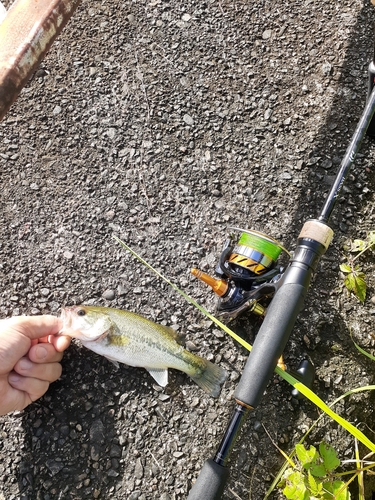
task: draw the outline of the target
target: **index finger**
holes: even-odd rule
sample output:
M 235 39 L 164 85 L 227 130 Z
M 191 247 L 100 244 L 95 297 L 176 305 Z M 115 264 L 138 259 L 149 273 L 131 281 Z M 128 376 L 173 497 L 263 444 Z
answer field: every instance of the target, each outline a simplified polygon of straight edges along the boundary
M 41 316 L 22 316 L 1 320 L 0 325 L 3 329 L 10 328 L 14 331 L 18 332 L 31 340 L 46 337 L 57 334 L 62 327 L 62 322 L 60 318 L 50 315 L 43 315 Z

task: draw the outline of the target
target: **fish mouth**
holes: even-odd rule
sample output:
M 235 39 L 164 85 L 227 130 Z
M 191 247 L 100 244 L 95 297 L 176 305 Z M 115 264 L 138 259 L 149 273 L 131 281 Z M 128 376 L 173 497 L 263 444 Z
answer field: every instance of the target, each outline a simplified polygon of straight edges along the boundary
M 69 309 L 70 308 L 62 308 L 61 311 L 60 317 L 62 321 L 62 327 L 58 333 L 58 335 L 64 335 L 66 331 L 66 330 L 71 328 L 71 315 Z

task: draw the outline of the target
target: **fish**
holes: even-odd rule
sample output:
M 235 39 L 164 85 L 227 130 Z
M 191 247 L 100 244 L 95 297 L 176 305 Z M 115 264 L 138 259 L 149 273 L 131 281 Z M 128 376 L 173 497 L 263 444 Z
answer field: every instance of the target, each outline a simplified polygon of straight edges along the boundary
M 129 311 L 105 307 L 80 305 L 62 308 L 61 315 L 63 326 L 59 333 L 70 337 L 79 339 L 84 346 L 98 354 L 104 356 L 117 365 L 121 363 L 134 367 L 144 367 L 161 387 L 165 387 L 168 383 L 168 368 L 177 369 L 187 374 L 196 384 L 213 397 L 219 397 L 221 386 L 227 378 L 227 373 L 225 369 L 211 362 L 188 351 L 181 345 L 179 336 L 176 331 L 169 327 L 158 324 L 139 315 Z

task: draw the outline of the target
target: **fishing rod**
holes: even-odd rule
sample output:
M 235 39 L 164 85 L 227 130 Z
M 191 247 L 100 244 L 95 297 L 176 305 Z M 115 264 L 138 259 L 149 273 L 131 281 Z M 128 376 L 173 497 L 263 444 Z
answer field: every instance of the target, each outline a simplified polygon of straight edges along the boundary
M 247 308 L 265 317 L 257 334 L 242 375 L 234 395 L 236 404 L 234 412 L 214 457 L 205 462 L 195 483 L 188 496 L 188 500 L 220 500 L 229 474 L 228 462 L 230 454 L 244 422 L 249 413 L 257 408 L 291 333 L 297 317 L 303 306 L 311 278 L 317 267 L 319 260 L 328 248 L 333 236 L 333 232 L 328 223 L 340 193 L 366 133 L 371 136 L 375 136 L 375 86 L 375 56 L 369 67 L 369 89 L 367 103 L 343 158 L 334 182 L 327 196 L 318 218 L 305 222 L 299 235 L 296 248 L 288 266 L 285 271 L 276 267 L 274 259 L 278 251 L 283 249 L 280 244 L 262 234 L 250 231 L 242 234 L 236 246 L 228 243 L 219 264 L 219 280 L 211 279 L 197 270 L 192 270 L 194 274 L 210 285 L 219 296 L 222 301 L 218 308 L 226 317 L 234 317 Z M 261 264 L 264 268 L 263 273 L 275 273 L 263 283 L 251 280 L 254 274 L 256 278 L 263 275 L 252 272 Z M 265 314 L 260 308 L 257 312 L 258 299 L 274 294 Z M 267 244 L 271 244 L 271 263 L 265 261 Z

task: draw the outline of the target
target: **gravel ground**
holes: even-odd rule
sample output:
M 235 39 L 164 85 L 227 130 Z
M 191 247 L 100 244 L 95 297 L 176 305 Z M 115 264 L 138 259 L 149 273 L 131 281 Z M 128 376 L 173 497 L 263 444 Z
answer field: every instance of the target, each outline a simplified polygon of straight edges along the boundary
M 162 391 L 145 370 L 122 366 L 118 371 L 110 362 L 74 343 L 63 358 L 63 375 L 41 400 L 19 413 L 0 418 L 0 500 L 98 499 L 184 500 L 205 459 L 214 453 L 233 410 L 232 396 L 246 359 L 246 352 L 125 251 L 111 237 L 116 234 L 185 291 L 213 312 L 216 306 L 211 292 L 189 275 L 195 265 L 212 273 L 230 226 L 246 227 L 268 233 L 292 250 L 304 220 L 317 215 L 366 101 L 367 67 L 372 55 L 374 10 L 368 1 L 294 0 L 210 1 L 92 1 L 83 3 L 0 126 L 0 173 L 2 184 L 0 226 L 0 317 L 23 314 L 58 313 L 62 305 L 88 303 L 129 309 L 184 333 L 189 348 L 226 368 L 230 375 L 218 400 L 211 399 L 182 373 L 171 370 L 169 385 Z M 314 389 L 327 402 L 349 389 L 373 383 L 375 367 L 351 344 L 350 331 L 363 348 L 372 348 L 375 286 L 372 256 L 362 259 L 368 279 L 368 298 L 363 305 L 344 291 L 338 269 L 345 242 L 374 228 L 374 145 L 366 140 L 333 217 L 334 241 L 322 262 L 285 354 L 286 363 L 294 369 L 306 353 L 318 368 Z M 319 414 L 309 403 L 292 398 L 288 385 L 274 377 L 259 408 L 251 415 L 233 452 L 231 474 L 224 499 L 261 499 L 283 461 L 263 427 L 277 444 L 288 452 Z M 373 439 L 373 396 L 364 394 L 343 400 L 335 409 Z M 354 439 L 326 419 L 311 438 L 314 443 L 324 438 L 334 444 L 343 460 L 354 457 Z M 246 316 L 233 323 L 233 328 L 252 342 L 258 321 Z M 373 482 L 367 477 L 367 498 L 372 498 Z

